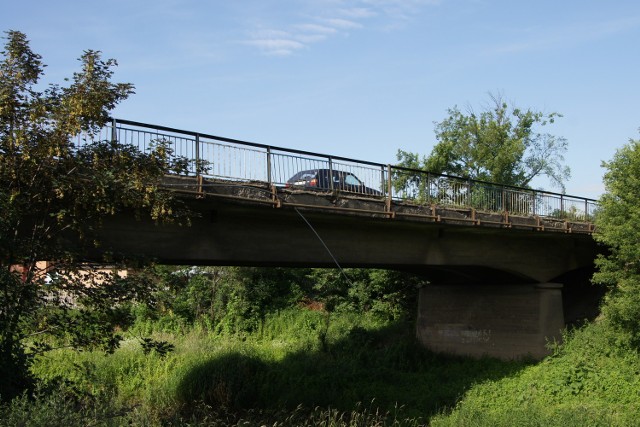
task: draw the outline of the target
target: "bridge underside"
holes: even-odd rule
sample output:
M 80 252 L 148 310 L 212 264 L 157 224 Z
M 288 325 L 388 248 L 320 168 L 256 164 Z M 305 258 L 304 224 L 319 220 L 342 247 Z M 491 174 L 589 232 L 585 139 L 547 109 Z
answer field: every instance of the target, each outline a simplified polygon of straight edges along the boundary
M 171 225 L 157 225 L 150 221 L 137 221 L 131 216 L 121 215 L 104 220 L 101 248 L 117 253 L 140 254 L 169 264 L 335 267 L 337 262 L 343 267 L 385 268 L 407 270 L 427 274 L 433 283 L 546 283 L 575 270 L 591 267 L 598 248 L 590 235 L 453 224 L 420 218 L 393 218 L 372 213 L 327 210 L 309 205 L 275 207 L 271 205 L 218 198 L 187 199 L 195 214 L 190 227 Z

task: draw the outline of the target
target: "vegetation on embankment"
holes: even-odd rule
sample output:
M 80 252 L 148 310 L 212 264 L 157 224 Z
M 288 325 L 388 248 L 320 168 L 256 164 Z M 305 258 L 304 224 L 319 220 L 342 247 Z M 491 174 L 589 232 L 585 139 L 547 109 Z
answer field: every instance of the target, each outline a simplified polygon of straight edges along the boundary
M 147 425 L 336 425 L 529 426 L 637 426 L 636 415 L 640 409 L 640 355 L 605 321 L 598 321 L 568 334 L 564 345 L 557 347 L 552 356 L 539 363 L 446 357 L 433 354 L 416 345 L 411 322 L 381 320 L 374 316 L 342 311 L 330 314 L 298 306 L 267 315 L 261 330 L 242 334 L 217 333 L 202 325 L 168 327 L 156 321 L 139 321 L 116 352 L 110 356 L 100 352 L 77 352 L 66 349 L 55 350 L 35 363 L 32 370 L 41 381 L 39 399 L 18 398 L 0 408 L 2 425 Z M 163 355 L 153 350 L 146 355 L 138 337 L 150 332 L 158 340 L 169 342 L 176 347 Z
M 33 364 L 33 371 L 46 387 L 57 389 L 55 393 L 43 393 L 43 399 L 26 405 L 25 400 L 16 400 L 3 410 L 4 424 L 16 425 L 45 417 L 52 421 L 59 420 L 67 426 L 91 424 L 102 425 L 221 425 L 380 425 L 425 425 L 429 417 L 452 405 L 472 384 L 501 378 L 514 373 L 526 366 L 523 362 L 501 362 L 494 359 L 479 360 L 439 356 L 424 350 L 415 341 L 413 323 L 401 320 L 391 321 L 352 311 L 322 312 L 298 306 L 267 315 L 262 328 L 251 333 L 228 335 L 211 331 L 202 326 L 193 326 L 189 330 L 158 328 L 158 322 L 139 322 L 129 333 L 121 348 L 111 355 L 95 352 L 53 351 Z M 157 339 L 169 342 L 175 346 L 174 350 L 163 355 L 153 351 L 146 356 L 136 337 L 149 332 Z
M 613 330 L 606 320 L 600 320 L 567 334 L 565 344 L 556 348 L 552 356 L 511 376 L 495 380 L 488 380 L 471 388 L 459 402 L 451 413 L 439 415 L 432 420 L 433 427 L 458 426 L 613 426 L 631 426 L 640 424 L 637 415 L 640 411 L 640 356 L 637 350 L 626 345 L 617 331 Z

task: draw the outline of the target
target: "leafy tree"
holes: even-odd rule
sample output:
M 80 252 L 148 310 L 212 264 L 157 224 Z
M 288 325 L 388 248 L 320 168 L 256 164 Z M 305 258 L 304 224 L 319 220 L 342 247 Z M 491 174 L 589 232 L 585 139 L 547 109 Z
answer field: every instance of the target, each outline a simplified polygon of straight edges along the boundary
M 234 333 L 252 331 L 260 328 L 267 314 L 288 307 L 297 305 L 307 295 L 310 288 L 307 269 L 301 268 L 218 267 L 180 267 L 156 266 L 146 272 L 154 277 L 153 282 L 159 283 L 158 289 L 153 295 L 156 305 L 150 309 L 145 307 L 138 311 L 144 318 L 155 319 L 177 318 L 181 324 L 201 322 L 214 330 L 226 333 Z
M 99 51 L 85 51 L 80 58 L 81 70 L 75 73 L 66 86 L 52 84 L 44 88 L 40 81 L 45 67 L 40 56 L 32 51 L 25 34 L 8 30 L 0 64 L 0 395 L 6 399 L 28 387 L 30 380 L 28 369 L 30 358 L 57 345 L 67 345 L 79 348 L 96 347 L 111 351 L 117 346 L 119 338 L 114 332 L 115 326 L 127 323 L 125 306 L 128 301 L 145 299 L 154 285 L 143 277 L 132 276 L 124 278 L 112 272 L 87 268 L 83 255 L 85 249 L 96 245 L 94 233 L 100 226 L 101 218 L 128 209 L 140 216 L 149 215 L 158 220 L 188 220 L 186 211 L 167 193 L 160 190 L 161 178 L 174 166 L 168 146 L 161 141 L 148 153 L 110 141 L 94 141 L 93 136 L 108 120 L 110 110 L 134 92 L 132 84 L 111 82 L 116 61 L 102 59 Z M 53 262 L 54 267 L 42 265 L 41 261 Z
M 635 345 L 640 345 L 640 230 L 638 226 L 640 219 L 640 140 L 631 140 L 628 144 L 619 150 L 611 161 L 602 163 L 607 169 L 604 178 L 606 193 L 600 198 L 600 209 L 596 218 L 597 233 L 593 236 L 609 248 L 609 255 L 599 256 L 596 262 L 599 271 L 594 275 L 594 282 L 609 286 L 610 291 L 605 298 L 602 310 L 605 315 L 617 329 L 627 334 Z
M 556 113 L 547 114 L 530 109 L 525 110 L 509 105 L 499 96 L 490 95 L 491 105 L 477 113 L 470 109 L 467 113 L 463 113 L 456 107 L 448 110 L 449 117 L 436 124 L 435 134 L 438 141 L 428 157 L 400 150 L 396 153 L 400 166 L 427 171 L 438 174 L 445 174 L 492 182 L 499 184 L 523 187 L 529 187 L 533 179 L 540 176 L 546 176 L 552 184 L 564 190 L 564 183 L 570 176 L 570 169 L 563 165 L 563 156 L 567 148 L 567 142 L 564 138 L 541 132 L 538 128 L 553 123 L 560 115 Z M 396 182 L 396 188 L 419 186 L 414 175 L 400 175 L 400 181 Z
M 311 274 L 317 299 L 323 302 L 328 311 L 353 310 L 360 312 L 371 312 L 381 319 L 394 320 L 412 316 L 415 310 L 414 304 L 418 288 L 427 284 L 426 279 L 413 274 L 390 270 L 353 268 L 344 270 L 344 273 L 336 269 L 314 269 Z

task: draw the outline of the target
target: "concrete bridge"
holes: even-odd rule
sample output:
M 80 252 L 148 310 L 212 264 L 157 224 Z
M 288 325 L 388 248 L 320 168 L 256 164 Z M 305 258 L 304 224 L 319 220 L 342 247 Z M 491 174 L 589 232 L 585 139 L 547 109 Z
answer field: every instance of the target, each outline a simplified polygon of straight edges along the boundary
M 390 166 L 328 156 L 325 165 L 328 170 L 350 170 L 362 177 L 372 170 L 374 178 L 364 182 L 371 193 L 335 188 L 316 189 L 289 187 L 276 174 L 278 156 L 298 162 L 310 153 L 277 149 L 253 144 L 250 148 L 265 153 L 266 179 L 208 173 L 166 177 L 165 187 L 183 199 L 195 214 L 190 228 L 136 221 L 133 216 L 121 215 L 104 220 L 101 249 L 117 253 L 143 254 L 160 262 L 174 264 L 336 267 L 364 267 L 406 270 L 425 274 L 431 284 L 420 290 L 417 336 L 428 347 L 438 351 L 479 356 L 485 354 L 505 358 L 525 356 L 541 357 L 546 355 L 546 340 L 558 340 L 565 325 L 566 303 L 563 308 L 563 285 L 591 270 L 598 249 L 591 235 L 594 230 L 590 220 L 595 202 L 587 199 L 500 186 L 497 191 L 483 183 L 452 177 L 421 175 L 422 171 L 392 170 Z M 242 142 L 194 133 L 189 141 L 200 144 L 209 139 L 212 144 L 238 144 Z M 115 124 L 111 130 L 114 138 L 127 141 L 124 124 Z M 174 139 L 181 130 L 156 128 L 153 134 Z M 549 209 L 550 201 L 544 197 L 559 198 L 561 209 Z M 400 186 L 402 175 L 423 178 Z M 547 209 L 550 215 L 542 215 L 534 209 Z M 406 197 L 408 190 L 422 197 Z M 199 147 L 199 155 L 211 148 Z M 282 173 L 292 177 L 295 169 Z M 214 167 L 223 167 L 217 159 Z

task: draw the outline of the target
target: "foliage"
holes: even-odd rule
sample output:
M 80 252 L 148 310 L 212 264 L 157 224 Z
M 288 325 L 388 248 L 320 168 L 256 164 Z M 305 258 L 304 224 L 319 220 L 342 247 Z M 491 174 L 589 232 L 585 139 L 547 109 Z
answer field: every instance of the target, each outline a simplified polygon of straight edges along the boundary
M 570 176 L 570 169 L 562 164 L 568 144 L 564 138 L 541 132 L 537 128 L 553 124 L 560 115 L 556 113 L 547 114 L 530 109 L 525 110 L 509 105 L 499 96 L 490 95 L 491 105 L 477 113 L 471 110 L 464 114 L 456 107 L 449 109 L 447 118 L 436 124 L 435 132 L 438 142 L 428 157 L 422 157 L 417 154 L 399 150 L 397 156 L 399 161 L 398 166 L 426 171 L 436 174 L 446 174 L 506 185 L 529 187 L 533 179 L 540 176 L 546 176 L 552 184 L 564 190 L 564 183 Z M 400 174 L 395 184 L 397 188 L 424 187 L 423 178 L 410 174 Z
M 82 69 L 73 75 L 67 86 L 51 85 L 40 91 L 44 66 L 39 55 L 33 52 L 25 35 L 16 31 L 8 31 L 0 65 L 0 355 L 0 395 L 7 399 L 30 385 L 28 370 L 30 359 L 56 345 L 114 350 L 120 340 L 114 327 L 127 325 L 126 301 L 145 300 L 154 284 L 135 276 L 121 277 L 114 272 L 125 267 L 125 260 L 111 260 L 113 268 L 99 271 L 86 264 L 86 252 L 99 244 L 95 236 L 103 218 L 127 209 L 139 216 L 147 215 L 159 221 L 187 220 L 187 212 L 159 187 L 162 177 L 174 166 L 169 147 L 160 140 L 147 154 L 114 141 L 101 141 L 93 137 L 108 119 L 110 110 L 133 93 L 133 86 L 126 83 L 111 83 L 115 60 L 103 60 L 99 51 L 86 51 L 79 59 Z
M 636 351 L 617 343 L 616 334 L 607 321 L 598 321 L 565 335 L 563 345 L 556 348 L 554 354 L 540 363 L 522 370 L 516 375 L 475 385 L 465 395 L 450 413 L 443 413 L 432 420 L 431 425 L 438 427 L 466 425 L 475 426 L 505 426 L 514 425 L 537 426 L 624 426 L 637 424 L 637 413 L 640 408 L 640 380 L 637 373 L 640 368 L 640 356 Z
M 307 269 L 266 268 L 244 267 L 187 267 L 153 266 L 145 271 L 144 275 L 158 284 L 158 289 L 154 294 L 154 303 L 152 307 L 143 306 L 135 309 L 140 319 L 158 320 L 165 323 L 171 330 L 170 324 L 181 325 L 200 323 L 215 331 L 234 334 L 254 331 L 260 329 L 265 317 L 268 313 L 298 304 L 308 294 L 309 282 Z
M 417 289 L 428 282 L 419 276 L 396 271 L 376 269 L 347 269 L 343 271 L 332 269 L 314 269 L 311 275 L 317 294 L 316 298 L 325 303 L 326 309 L 330 311 L 337 310 L 357 310 L 363 312 L 369 312 L 387 320 L 397 320 L 413 315 L 416 299 Z
M 328 420 L 337 425 L 353 425 L 350 420 L 369 420 L 363 425 L 383 425 L 382 420 L 395 425 L 420 425 L 443 407 L 453 405 L 459 396 L 473 383 L 511 374 L 527 364 L 520 362 L 502 362 L 492 359 L 479 360 L 440 356 L 427 351 L 417 343 L 412 322 L 390 322 L 368 313 L 344 310 L 330 314 L 328 324 L 326 313 L 300 307 L 269 313 L 265 318 L 263 330 L 241 335 L 218 334 L 193 326 L 179 334 L 159 333 L 152 338 L 172 342 L 176 350 L 163 357 L 152 353 L 146 357 L 131 334 L 114 354 L 105 357 L 99 352 L 72 352 L 63 348 L 37 360 L 33 370 L 44 383 L 63 375 L 70 381 L 63 388 L 73 387 L 93 395 L 97 402 L 111 402 L 113 413 L 124 413 L 121 424 L 172 425 L 240 425 L 242 419 L 252 425 L 322 425 L 319 420 Z
M 609 323 L 603 320 L 565 334 L 563 345 L 555 347 L 552 356 L 537 364 L 521 361 L 504 362 L 493 359 L 471 359 L 434 355 L 416 344 L 412 322 L 385 322 L 370 313 L 343 310 L 331 313 L 323 347 L 320 330 L 326 319 L 324 313 L 303 308 L 290 308 L 266 315 L 263 331 L 239 336 L 205 333 L 196 326 L 178 335 L 163 333 L 153 337 L 171 342 L 177 348 L 163 358 L 153 354 L 145 357 L 135 338 L 127 341 L 109 358 L 95 352 L 76 353 L 61 349 L 37 361 L 33 371 L 48 382 L 62 374 L 69 380 L 61 395 L 93 395 L 96 400 L 96 419 L 100 420 L 101 414 L 119 414 L 120 425 L 326 425 L 377 425 L 492 426 L 525 425 L 530 426 L 635 425 L 640 397 L 640 356 L 635 350 L 621 345 Z M 33 402 L 19 411 L 45 411 L 39 402 Z M 80 401 L 76 407 L 81 415 L 89 406 Z M 85 393 L 68 392 L 70 386 Z
M 194 323 L 204 325 L 211 331 L 233 334 L 242 334 L 263 329 L 265 319 L 269 314 L 300 305 L 328 312 L 357 310 L 363 313 L 369 313 L 384 320 L 396 320 L 412 317 L 415 310 L 417 288 L 427 283 L 419 276 L 395 271 L 368 269 L 347 269 L 343 271 L 335 269 L 229 267 L 181 267 L 155 266 L 144 273 L 148 280 L 158 283 L 157 290 L 153 295 L 154 303 L 152 307 L 140 306 L 133 310 L 140 320 L 151 319 L 156 325 L 163 324 L 164 330 L 173 331 Z
M 113 402 L 107 401 L 96 402 L 91 400 L 79 401 L 66 395 L 63 390 L 56 389 L 54 393 L 50 392 L 43 393 L 37 392 L 34 399 L 25 395 L 21 395 L 5 405 L 0 406 L 0 420 L 3 426 L 10 427 L 39 427 L 43 426 L 60 427 L 81 427 L 90 425 L 95 426 L 121 426 L 123 411 L 113 409 Z
M 640 141 L 632 140 L 617 152 L 612 160 L 603 164 L 607 169 L 604 178 L 606 193 L 601 197 L 599 213 L 596 218 L 597 233 L 593 236 L 608 248 L 609 253 L 598 257 L 596 263 L 599 270 L 594 277 L 594 282 L 609 286 L 609 290 L 603 306 L 603 313 L 619 330 L 627 334 L 629 339 L 636 345 L 640 345 L 640 230 L 637 226 L 640 222 L 640 207 L 639 203 L 640 187 Z

